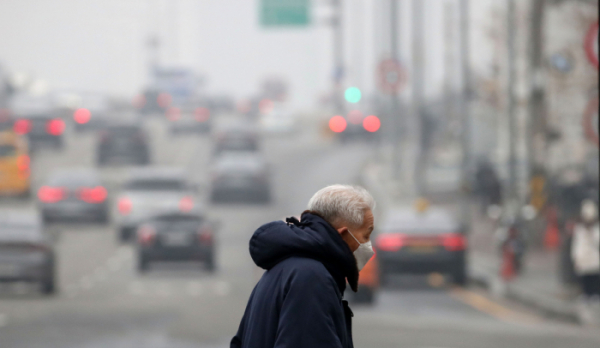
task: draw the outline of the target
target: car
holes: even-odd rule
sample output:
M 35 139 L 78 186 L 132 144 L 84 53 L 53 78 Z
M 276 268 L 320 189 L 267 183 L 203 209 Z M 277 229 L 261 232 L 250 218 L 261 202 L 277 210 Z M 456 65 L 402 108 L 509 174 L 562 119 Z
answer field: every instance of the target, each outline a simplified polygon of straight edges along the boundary
M 254 151 L 259 151 L 259 142 L 257 130 L 252 123 L 244 121 L 240 121 L 238 122 L 233 122 L 221 125 L 216 129 L 214 137 L 214 154 L 217 155 L 222 152 L 227 151 L 241 151 L 245 152 Z
M 57 291 L 55 253 L 52 246 L 52 239 L 45 233 L 42 222 L 38 214 L 32 211 L 2 210 L 0 214 L 0 282 L 12 282 L 17 281 L 36 282 L 40 284 L 40 289 L 43 294 L 50 295 Z
M 100 130 L 106 127 L 110 121 L 109 118 L 112 112 L 110 102 L 108 98 L 102 95 L 91 94 L 80 95 L 81 101 L 79 107 L 74 110 L 72 114 L 74 125 L 74 129 L 79 132 Z
M 185 172 L 182 168 L 164 167 L 150 167 L 143 169 L 135 169 L 131 171 L 128 178 L 123 185 L 122 190 L 117 201 L 116 209 L 118 213 L 117 226 L 119 241 L 129 241 L 134 236 L 139 226 L 147 217 L 162 211 L 167 211 L 178 209 L 185 212 L 197 209 L 199 204 L 197 197 L 198 187 L 188 182 L 185 176 Z
M 186 212 L 175 210 L 156 214 L 145 221 L 136 231 L 136 240 L 138 259 L 138 271 L 143 272 L 148 270 L 151 263 L 157 261 L 202 261 L 208 271 L 215 271 L 215 249 L 214 226 L 199 212 Z
M 43 97 L 35 97 L 27 95 L 17 95 L 11 99 L 9 111 L 13 122 L 13 129 L 15 133 L 27 136 L 30 148 L 33 150 L 50 146 L 56 148 L 61 148 L 63 144 L 63 137 L 65 130 L 65 123 L 63 119 L 59 117 L 51 99 Z
M 262 156 L 256 153 L 250 152 L 225 152 L 218 156 L 214 161 L 211 171 L 211 201 L 216 202 L 235 200 L 233 201 L 254 201 L 267 203 L 271 200 L 269 180 L 270 178 L 268 165 Z
M 130 121 L 125 121 L 111 124 L 99 132 L 97 146 L 96 150 L 97 164 L 101 166 L 111 163 L 133 164 L 146 165 L 150 163 L 150 141 L 148 135 L 142 126 L 138 122 Z
M 282 103 L 271 103 L 272 106 L 264 109 L 261 113 L 259 121 L 260 128 L 263 133 L 272 134 L 291 134 L 298 130 L 296 117 L 288 111 Z
M 197 133 L 204 134 L 210 132 L 211 126 L 210 109 L 203 107 L 188 108 L 182 107 L 173 107 L 168 108 L 166 112 L 166 117 L 169 122 L 169 129 L 171 134 L 188 133 Z
M 107 223 L 109 219 L 108 190 L 103 186 L 98 174 L 95 170 L 87 168 L 67 168 L 54 171 L 49 176 L 45 184 L 40 187 L 37 193 L 38 203 L 43 218 L 45 222 L 63 221 L 78 221 L 83 220 L 90 221 L 95 221 L 101 223 Z
M 466 263 L 467 239 L 461 225 L 447 210 L 437 207 L 430 207 L 426 208 L 422 207 L 417 208 L 403 207 L 392 209 L 377 231 L 374 245 L 379 269 L 379 280 L 382 285 L 388 284 L 391 274 L 419 274 L 442 273 L 450 274 L 455 284 L 462 285 L 466 284 Z
M 328 124 L 330 130 L 338 135 L 339 140 L 343 143 L 350 141 L 357 140 L 378 141 L 380 137 L 381 120 L 377 116 L 366 114 L 359 110 L 352 110 L 344 117 L 340 115 L 337 115 L 330 118 Z
M 22 137 L 9 130 L 2 132 L 0 130 L 0 196 L 16 196 L 29 197 L 31 186 L 30 169 L 30 159 L 27 141 Z

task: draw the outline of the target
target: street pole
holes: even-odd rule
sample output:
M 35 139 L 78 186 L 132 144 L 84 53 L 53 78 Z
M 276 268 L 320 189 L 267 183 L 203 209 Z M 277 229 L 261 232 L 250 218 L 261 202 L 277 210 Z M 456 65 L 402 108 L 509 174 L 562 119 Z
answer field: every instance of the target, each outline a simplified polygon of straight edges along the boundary
M 470 43 L 469 36 L 470 4 L 469 0 L 460 0 L 460 14 L 459 18 L 460 34 L 461 66 L 461 70 L 463 83 L 462 90 L 461 110 L 462 132 L 462 150 L 463 154 L 461 179 L 462 183 L 462 196 L 461 212 L 463 223 L 465 223 L 467 228 L 470 224 L 469 215 L 469 191 L 467 190 L 469 179 L 469 169 L 471 165 L 471 146 L 470 141 L 471 137 L 470 128 L 471 124 L 470 119 L 470 103 L 472 92 L 470 66 Z
M 401 160 L 401 144 L 403 128 L 403 123 L 401 118 L 398 92 L 394 91 L 391 97 L 392 115 L 392 140 L 393 144 L 392 163 L 392 175 L 395 180 L 400 180 Z M 398 0 L 390 0 L 390 41 L 391 59 L 399 63 L 398 34 Z
M 538 170 L 543 169 L 544 161 L 546 125 L 545 114 L 545 92 L 543 82 L 544 61 L 543 58 L 543 29 L 546 0 L 532 0 L 529 43 L 530 85 L 528 128 L 527 144 L 529 164 L 529 173 L 535 174 Z
M 515 0 L 508 0 L 507 17 L 507 40 L 508 60 L 507 64 L 508 76 L 507 88 L 508 104 L 509 141 L 509 171 L 508 200 L 509 204 L 518 204 L 517 170 L 516 165 L 517 134 L 516 105 L 515 94 L 516 72 L 515 60 L 516 56 L 515 39 L 516 39 Z M 519 206 L 511 206 L 510 208 L 512 213 L 517 213 L 516 209 Z
M 343 12 L 343 7 L 342 0 L 333 0 L 332 3 L 334 16 L 332 20 L 333 38 L 333 58 L 334 70 L 333 74 L 334 84 L 334 100 L 336 111 L 340 113 L 344 116 L 345 114 L 342 92 L 342 82 L 345 74 L 344 61 Z
M 414 182 L 417 195 L 421 197 L 424 193 L 424 158 L 423 149 L 421 149 L 421 140 L 423 124 L 422 120 L 423 106 L 424 70 L 424 61 L 425 57 L 424 46 L 424 6 L 424 0 L 413 0 L 412 4 L 413 16 L 412 22 L 413 40 L 413 57 L 412 61 L 413 69 L 413 77 L 412 81 L 413 87 L 413 109 L 415 113 L 416 119 L 415 125 L 417 130 L 413 132 L 417 139 L 414 143 L 416 153 L 415 155 Z

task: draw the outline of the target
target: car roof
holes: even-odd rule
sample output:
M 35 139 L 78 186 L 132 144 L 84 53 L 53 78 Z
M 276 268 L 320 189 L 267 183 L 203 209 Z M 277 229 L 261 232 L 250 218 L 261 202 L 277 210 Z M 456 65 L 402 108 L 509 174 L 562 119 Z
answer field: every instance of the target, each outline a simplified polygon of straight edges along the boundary
M 40 241 L 44 239 L 42 225 L 40 215 L 36 211 L 30 210 L 2 209 L 0 211 L 0 242 L 5 241 Z M 27 228 L 23 229 L 19 229 L 17 233 L 11 233 L 11 229 L 7 226 L 23 226 Z
M 163 179 L 167 180 L 170 179 L 185 180 L 185 171 L 183 168 L 175 167 L 148 167 L 146 168 L 132 169 L 129 174 L 129 180 L 157 179 Z
M 395 208 L 388 211 L 387 215 L 378 229 L 382 232 L 441 232 L 456 232 L 461 228 L 456 219 L 446 210 L 438 207 L 431 207 L 422 212 L 418 212 L 413 208 L 403 207 L 401 208 Z
M 18 116 L 41 117 L 47 117 L 54 112 L 54 104 L 51 98 L 44 96 L 35 96 L 23 94 L 19 94 L 11 98 L 9 102 L 9 107 L 12 113 Z
M 224 170 L 228 169 L 237 168 L 241 169 L 243 168 L 252 169 L 256 169 L 261 168 L 265 165 L 265 161 L 262 155 L 258 153 L 250 151 L 224 151 L 219 154 L 215 159 L 215 168 Z

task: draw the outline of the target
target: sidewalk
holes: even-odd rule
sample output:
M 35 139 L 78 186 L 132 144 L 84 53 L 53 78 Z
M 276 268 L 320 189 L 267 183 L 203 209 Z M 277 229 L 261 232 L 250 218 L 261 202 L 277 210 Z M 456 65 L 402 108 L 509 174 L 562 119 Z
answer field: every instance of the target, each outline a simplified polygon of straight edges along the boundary
M 505 297 L 519 302 L 540 312 L 545 316 L 576 323 L 580 323 L 577 301 L 577 292 L 564 286 L 558 278 L 559 257 L 558 252 L 549 252 L 541 250 L 530 249 L 526 254 L 522 273 L 513 280 L 507 283 L 502 280 L 499 275 L 500 265 L 500 258 L 494 238 L 495 225 L 492 221 L 479 213 L 480 208 L 473 202 L 470 208 L 472 223 L 469 238 L 468 273 L 471 282 L 486 288 L 495 295 Z M 382 164 L 376 161 L 371 161 L 365 165 L 360 180 L 362 185 L 372 193 L 377 202 L 376 217 L 381 218 L 390 207 L 402 204 L 410 204 L 413 198 L 410 188 L 404 188 L 390 179 L 390 175 Z M 458 211 L 458 203 L 443 203 L 452 211 Z

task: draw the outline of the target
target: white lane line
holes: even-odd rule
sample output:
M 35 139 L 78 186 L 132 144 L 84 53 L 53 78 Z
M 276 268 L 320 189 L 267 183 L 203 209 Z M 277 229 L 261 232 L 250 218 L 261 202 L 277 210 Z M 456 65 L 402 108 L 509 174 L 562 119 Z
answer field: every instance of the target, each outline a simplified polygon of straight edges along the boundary
M 0 313 L 0 327 L 3 327 L 7 325 L 8 321 L 8 315 L 7 315 L 4 313 Z
M 224 281 L 220 281 L 216 283 L 215 282 L 213 290 L 216 295 L 221 296 L 226 296 L 230 294 L 231 288 L 230 284 Z

